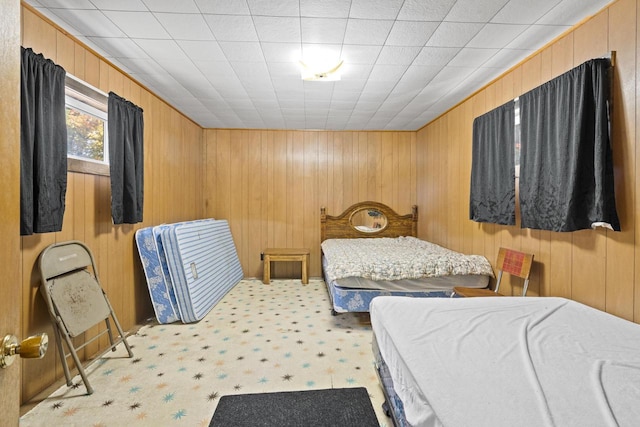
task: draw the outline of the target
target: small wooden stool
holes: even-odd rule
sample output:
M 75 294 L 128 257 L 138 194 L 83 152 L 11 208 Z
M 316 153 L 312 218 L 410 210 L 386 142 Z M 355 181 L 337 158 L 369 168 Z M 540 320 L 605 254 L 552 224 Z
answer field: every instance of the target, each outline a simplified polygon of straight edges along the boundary
M 303 284 L 308 284 L 308 270 L 309 266 L 310 250 L 305 248 L 269 248 L 264 250 L 262 254 L 263 260 L 263 284 L 270 284 L 270 279 L 271 269 L 270 265 L 271 261 L 300 261 L 302 264 L 302 278 L 301 280 Z

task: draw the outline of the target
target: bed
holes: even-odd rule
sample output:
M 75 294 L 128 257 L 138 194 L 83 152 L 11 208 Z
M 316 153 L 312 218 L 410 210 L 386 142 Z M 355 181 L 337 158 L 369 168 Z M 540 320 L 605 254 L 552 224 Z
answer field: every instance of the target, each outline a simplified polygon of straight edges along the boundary
M 410 214 L 400 215 L 382 203 L 368 201 L 354 204 L 337 216 L 328 215 L 325 208 L 321 208 L 321 244 L 323 276 L 331 299 L 332 313 L 357 312 L 368 312 L 372 299 L 378 296 L 449 297 L 454 286 L 486 288 L 493 274 L 490 263 L 482 256 L 462 254 L 416 238 L 417 232 L 417 206 L 413 206 Z
M 375 362 L 395 426 L 468 426 L 472 425 L 503 426 L 637 426 L 640 415 L 640 326 L 628 321 L 564 298 L 544 297 L 431 298 L 427 299 L 378 297 L 372 302 L 370 311 Z

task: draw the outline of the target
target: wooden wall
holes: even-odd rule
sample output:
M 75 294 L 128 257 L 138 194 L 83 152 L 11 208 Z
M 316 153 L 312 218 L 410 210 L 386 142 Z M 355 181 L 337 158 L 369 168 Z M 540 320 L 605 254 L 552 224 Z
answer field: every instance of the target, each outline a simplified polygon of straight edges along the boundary
M 494 261 L 500 245 L 533 253 L 536 259 L 530 290 L 532 294 L 567 297 L 640 323 L 640 222 L 639 207 L 640 173 L 635 172 L 640 152 L 637 141 L 638 65 L 638 0 L 619 0 L 522 63 L 500 78 L 417 133 L 418 206 L 421 214 L 419 236 L 459 251 L 483 254 Z M 475 223 L 468 219 L 468 208 L 472 142 L 471 133 L 473 119 L 589 59 L 606 55 L 610 51 L 616 51 L 613 103 L 612 129 L 617 205 L 623 231 L 587 230 L 570 233 L 560 233 Z M 509 286 L 501 290 L 512 292 Z
M 75 239 L 85 242 L 92 250 L 97 261 L 101 281 L 124 329 L 129 330 L 136 324 L 153 315 L 147 288 L 140 266 L 134 239 L 134 231 L 140 227 L 203 217 L 202 171 L 202 129 L 78 42 L 40 16 L 36 11 L 22 5 L 22 46 L 29 47 L 60 65 L 68 72 L 105 92 L 112 91 L 142 107 L 144 111 L 145 130 L 144 223 L 134 225 L 113 225 L 110 214 L 110 182 L 109 177 L 69 172 L 63 230 L 57 233 L 38 234 L 21 238 L 20 260 L 22 271 L 22 336 L 40 332 L 50 333 L 50 346 L 44 360 L 23 360 L 22 401 L 26 401 L 63 375 L 46 306 L 38 291 L 39 279 L 36 263 L 39 254 L 48 244 Z M 98 344 L 86 347 L 89 355 L 98 351 Z M 106 346 L 103 340 L 99 345 Z
M 320 259 L 320 207 L 325 206 L 328 214 L 337 215 L 355 202 L 373 200 L 387 204 L 400 214 L 410 213 L 412 205 L 416 203 L 416 132 L 339 132 L 315 131 L 205 130 L 205 208 L 207 216 L 229 220 L 245 276 L 260 278 L 262 274 L 261 251 L 268 247 L 306 247 L 311 249 L 310 276 L 321 276 Z M 299 264 L 275 263 L 272 272 L 274 277 L 285 277 L 299 274 Z

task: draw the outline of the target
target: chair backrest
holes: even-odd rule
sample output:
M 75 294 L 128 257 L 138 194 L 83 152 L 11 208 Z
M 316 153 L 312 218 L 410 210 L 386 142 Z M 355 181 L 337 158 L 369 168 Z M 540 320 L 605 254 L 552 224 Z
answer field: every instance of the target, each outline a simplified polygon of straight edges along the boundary
M 40 289 L 53 319 L 58 316 L 62 320 L 63 326 L 71 337 L 75 337 L 108 317 L 111 311 L 97 276 L 96 268 L 93 256 L 88 248 L 80 242 L 71 241 L 50 245 L 40 254 L 39 265 L 42 280 Z
M 531 269 L 533 262 L 534 255 L 500 247 L 499 251 L 496 266 L 498 273 L 495 292 L 498 292 L 503 273 L 503 272 L 524 279 L 523 292 L 522 296 L 526 296 Z

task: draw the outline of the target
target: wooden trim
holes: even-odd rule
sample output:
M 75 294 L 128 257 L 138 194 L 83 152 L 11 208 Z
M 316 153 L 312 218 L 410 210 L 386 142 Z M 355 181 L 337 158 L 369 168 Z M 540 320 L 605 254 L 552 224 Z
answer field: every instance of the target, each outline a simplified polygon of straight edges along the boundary
M 67 169 L 69 172 L 73 172 L 89 174 L 105 176 L 110 176 L 110 166 L 106 164 L 97 163 L 74 158 L 67 158 Z

